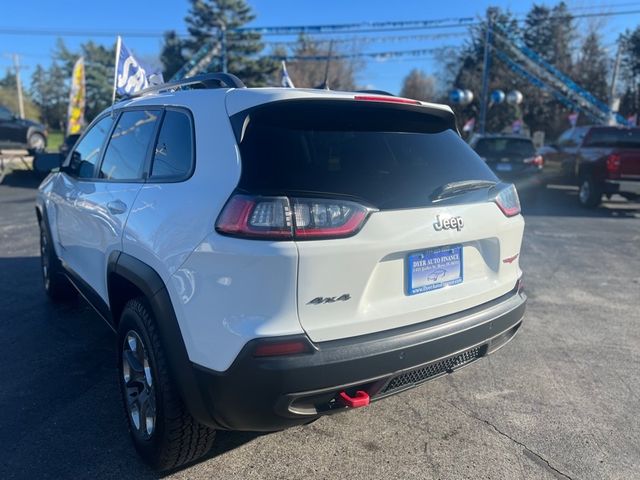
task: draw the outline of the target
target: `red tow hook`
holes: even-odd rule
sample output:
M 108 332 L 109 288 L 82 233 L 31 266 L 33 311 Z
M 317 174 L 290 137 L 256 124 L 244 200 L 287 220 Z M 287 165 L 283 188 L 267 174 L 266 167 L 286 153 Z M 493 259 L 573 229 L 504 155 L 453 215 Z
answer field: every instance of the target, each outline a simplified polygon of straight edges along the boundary
M 345 391 L 340 392 L 339 395 L 341 401 L 346 407 L 356 408 L 368 406 L 370 402 L 370 398 L 367 392 L 361 390 L 357 390 L 355 396 L 352 397 Z

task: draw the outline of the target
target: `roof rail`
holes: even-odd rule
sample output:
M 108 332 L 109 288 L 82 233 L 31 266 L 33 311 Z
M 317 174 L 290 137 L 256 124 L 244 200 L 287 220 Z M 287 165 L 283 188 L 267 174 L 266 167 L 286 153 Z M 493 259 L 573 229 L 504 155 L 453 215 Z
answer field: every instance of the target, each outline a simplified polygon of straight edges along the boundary
M 178 89 L 187 86 L 199 85 L 205 89 L 224 88 L 246 88 L 245 84 L 235 75 L 227 73 L 209 73 L 181 79 L 177 81 L 157 85 L 153 85 L 123 98 L 128 99 L 139 97 L 151 93 L 157 93 L 169 90 Z

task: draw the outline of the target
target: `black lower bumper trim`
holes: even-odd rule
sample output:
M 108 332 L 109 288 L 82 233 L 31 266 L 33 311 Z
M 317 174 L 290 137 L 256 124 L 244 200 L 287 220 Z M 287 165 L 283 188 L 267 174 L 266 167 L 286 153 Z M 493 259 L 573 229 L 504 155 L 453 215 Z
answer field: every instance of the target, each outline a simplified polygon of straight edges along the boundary
M 308 422 L 320 415 L 344 408 L 335 398 L 340 391 L 365 390 L 374 401 L 450 372 L 497 350 L 513 337 L 520 326 L 525 311 L 526 295 L 513 291 L 500 298 L 457 314 L 402 328 L 353 338 L 316 344 L 317 349 L 314 353 L 268 358 L 256 358 L 252 354 L 256 341 L 249 342 L 226 372 L 217 372 L 195 365 L 195 371 L 202 396 L 212 418 L 211 425 L 218 428 L 255 431 L 274 431 Z

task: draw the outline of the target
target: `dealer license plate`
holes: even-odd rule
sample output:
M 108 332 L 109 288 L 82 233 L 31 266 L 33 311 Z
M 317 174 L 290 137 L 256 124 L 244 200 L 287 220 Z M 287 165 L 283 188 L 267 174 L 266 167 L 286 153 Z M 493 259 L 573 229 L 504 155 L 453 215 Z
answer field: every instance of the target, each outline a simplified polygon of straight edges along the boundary
M 407 259 L 408 267 L 408 294 L 413 295 L 438 289 L 448 286 L 462 283 L 463 279 L 463 250 L 462 245 L 455 245 L 426 250 L 410 254 Z

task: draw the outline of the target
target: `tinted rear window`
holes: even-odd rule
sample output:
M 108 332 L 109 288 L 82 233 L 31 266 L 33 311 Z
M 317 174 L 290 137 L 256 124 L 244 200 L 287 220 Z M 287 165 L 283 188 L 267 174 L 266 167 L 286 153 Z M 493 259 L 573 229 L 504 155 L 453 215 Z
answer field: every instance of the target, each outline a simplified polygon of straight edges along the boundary
M 584 146 L 595 147 L 617 147 L 640 148 L 640 129 L 605 128 L 594 128 L 589 133 L 585 141 Z
M 535 150 L 530 139 L 502 138 L 482 138 L 477 143 L 475 149 L 478 154 L 483 157 L 506 156 L 518 156 L 527 157 L 535 154 Z
M 244 122 L 244 133 L 239 144 L 242 160 L 242 173 L 239 188 L 254 193 L 343 196 L 356 198 L 382 209 L 410 208 L 429 205 L 432 192 L 447 183 L 465 180 L 497 180 L 492 172 L 478 156 L 450 127 L 446 120 L 428 114 L 415 107 L 411 109 L 350 102 L 310 102 L 290 101 L 271 104 L 251 112 Z

